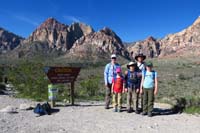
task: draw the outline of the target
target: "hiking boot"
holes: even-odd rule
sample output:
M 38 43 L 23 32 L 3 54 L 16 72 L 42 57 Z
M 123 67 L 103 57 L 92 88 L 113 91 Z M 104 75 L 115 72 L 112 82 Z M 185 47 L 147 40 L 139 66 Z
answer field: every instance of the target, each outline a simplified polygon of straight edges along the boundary
M 135 110 L 135 113 L 137 114 L 141 113 L 137 110 Z
M 143 112 L 142 114 L 143 116 L 147 115 L 147 112 Z
M 105 106 L 105 109 L 109 109 L 109 107 L 107 106 Z
M 127 113 L 131 113 L 132 111 L 133 110 L 129 109 L 128 108 Z
M 148 117 L 152 117 L 153 116 L 152 112 L 149 112 L 148 115 Z

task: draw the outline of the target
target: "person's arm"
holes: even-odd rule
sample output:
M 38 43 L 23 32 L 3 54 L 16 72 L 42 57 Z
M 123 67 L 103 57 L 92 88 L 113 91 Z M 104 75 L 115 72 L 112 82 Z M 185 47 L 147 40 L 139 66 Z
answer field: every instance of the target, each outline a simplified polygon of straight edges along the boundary
M 136 93 L 140 93 L 140 84 L 139 80 L 140 76 L 138 76 L 139 72 L 136 72 L 136 77 L 137 81 L 136 86 Z M 142 76 L 142 75 L 141 74 L 141 76 Z
M 158 79 L 159 78 L 155 77 L 155 84 L 154 95 L 157 95 L 158 91 Z
M 142 74 L 142 77 L 140 87 L 140 94 L 144 93 L 143 92 L 143 88 L 144 78 L 144 74 Z
M 124 91 L 127 92 L 128 84 L 128 71 L 125 71 L 125 78 L 124 87 L 125 85 Z
M 114 91 L 114 82 L 112 82 L 111 93 L 115 92 Z
M 104 71 L 104 76 L 105 86 L 108 87 L 108 65 L 106 65 Z
M 125 86 L 126 82 L 124 77 L 123 80 L 123 92 L 122 90 L 123 93 L 127 91 L 125 90 L 126 88 L 126 84 Z

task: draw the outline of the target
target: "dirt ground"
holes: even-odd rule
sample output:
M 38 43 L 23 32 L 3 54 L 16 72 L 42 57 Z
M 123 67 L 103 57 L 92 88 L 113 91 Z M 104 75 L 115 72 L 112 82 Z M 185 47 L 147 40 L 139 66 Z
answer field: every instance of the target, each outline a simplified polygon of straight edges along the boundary
M 0 113 L 0 133 L 81 133 L 94 133 L 98 132 L 103 133 L 126 132 L 124 133 L 134 132 L 147 133 L 151 132 L 166 133 L 200 133 L 200 115 L 178 114 L 174 114 L 169 110 L 169 106 L 164 104 L 155 104 L 156 115 L 150 118 L 150 117 L 134 114 L 136 113 L 127 113 L 124 107 L 124 111 L 120 113 L 116 112 L 113 112 L 113 109 L 105 110 L 102 102 L 83 102 L 78 104 L 75 106 L 64 106 L 56 107 L 53 114 L 36 117 L 38 116 L 32 112 L 34 110 L 24 111 L 17 109 L 17 113 L 9 114 L 11 113 Z M 20 104 L 25 103 L 29 104 L 34 102 L 28 100 L 12 98 L 4 95 L 0 95 L 0 109 L 4 108 L 9 105 L 18 108 Z

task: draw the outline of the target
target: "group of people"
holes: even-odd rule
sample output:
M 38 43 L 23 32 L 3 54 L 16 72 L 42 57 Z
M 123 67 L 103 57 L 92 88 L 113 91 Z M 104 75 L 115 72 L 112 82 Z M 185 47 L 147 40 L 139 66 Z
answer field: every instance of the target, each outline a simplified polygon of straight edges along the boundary
M 151 118 L 153 116 L 152 111 L 153 111 L 154 97 L 157 93 L 158 91 L 158 87 L 157 72 L 153 70 L 153 66 L 152 62 L 143 62 L 146 58 L 146 56 L 142 54 L 139 54 L 135 56 L 135 61 L 128 62 L 127 69 L 123 74 L 121 66 L 117 63 L 117 57 L 114 53 L 112 56 L 111 54 L 111 62 L 106 65 L 105 67 L 104 74 L 104 78 L 106 90 L 105 105 L 105 109 L 109 109 L 109 106 L 111 102 L 111 96 L 113 99 L 112 101 L 114 112 L 121 112 L 122 110 L 122 95 L 123 93 L 127 93 L 127 112 L 130 113 L 134 111 L 137 114 L 147 115 Z M 140 99 L 141 103 L 141 107 L 139 110 L 139 97 Z

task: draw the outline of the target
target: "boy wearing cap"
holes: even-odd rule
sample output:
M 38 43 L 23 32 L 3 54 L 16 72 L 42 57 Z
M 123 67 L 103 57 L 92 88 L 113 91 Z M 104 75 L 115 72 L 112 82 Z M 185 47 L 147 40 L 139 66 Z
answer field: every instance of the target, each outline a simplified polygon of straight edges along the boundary
M 115 54 L 111 55 L 111 63 L 109 63 L 105 66 L 104 73 L 104 78 L 106 90 L 105 103 L 106 101 L 105 105 L 105 109 L 109 109 L 110 101 L 111 97 L 111 93 L 112 81 L 115 76 L 116 78 L 116 68 L 121 68 L 119 64 L 116 62 L 116 58 L 117 58 Z
M 140 72 L 140 74 L 142 75 L 142 72 L 145 71 L 145 64 L 144 59 L 145 61 L 146 57 L 144 54 L 141 53 L 135 56 L 136 63 L 137 61 L 138 72 Z M 143 109 L 143 96 L 141 93 L 140 97 L 141 101 L 141 112 Z M 141 76 L 139 78 L 139 82 L 141 85 L 141 82 L 142 76 Z
M 125 72 L 126 86 L 129 89 L 125 91 L 129 91 L 127 93 L 127 112 L 130 113 L 132 112 L 131 104 L 133 103 L 133 107 L 135 111 L 136 114 L 139 114 L 138 107 L 138 105 L 139 91 L 140 81 L 139 83 L 138 73 L 136 69 L 137 65 L 136 62 L 130 62 L 127 66 L 128 70 Z
M 142 115 L 147 115 L 147 113 L 149 117 L 152 117 L 153 106 L 154 102 L 154 97 L 157 93 L 158 91 L 158 87 L 157 72 L 153 70 L 152 71 L 153 64 L 151 62 L 147 62 L 146 65 L 146 70 L 142 72 L 142 79 L 140 88 L 140 92 L 141 94 L 144 93 L 143 98 L 143 106 L 144 106 Z
M 116 70 L 117 75 L 114 79 L 113 77 L 112 84 L 112 88 L 113 100 L 113 104 L 114 112 L 121 112 L 122 104 L 122 92 L 124 92 L 124 79 L 121 73 L 121 68 L 118 67 Z

